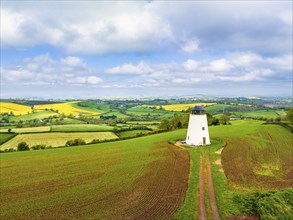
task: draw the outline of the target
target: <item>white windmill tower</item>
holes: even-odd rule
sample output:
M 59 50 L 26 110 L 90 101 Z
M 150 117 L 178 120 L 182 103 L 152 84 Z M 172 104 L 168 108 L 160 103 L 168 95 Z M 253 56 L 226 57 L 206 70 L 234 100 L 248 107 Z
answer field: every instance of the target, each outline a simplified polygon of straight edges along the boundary
M 189 145 L 199 146 L 202 145 L 209 145 L 210 143 L 209 133 L 208 128 L 207 117 L 204 108 L 200 106 L 196 106 L 191 109 L 191 112 L 189 120 L 188 129 L 186 139 L 186 143 Z

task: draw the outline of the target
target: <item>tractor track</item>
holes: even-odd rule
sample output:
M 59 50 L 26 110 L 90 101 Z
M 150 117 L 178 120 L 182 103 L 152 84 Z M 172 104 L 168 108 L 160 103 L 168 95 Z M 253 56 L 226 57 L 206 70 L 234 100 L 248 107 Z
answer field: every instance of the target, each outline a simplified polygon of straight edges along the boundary
M 199 219 L 202 220 L 206 220 L 207 218 L 206 214 L 205 199 L 205 185 L 206 183 L 208 187 L 208 192 L 209 202 L 212 214 L 212 219 L 215 220 L 220 220 L 220 218 L 216 202 L 215 192 L 213 183 L 211 167 L 210 161 L 208 153 L 203 156 L 201 152 L 200 155 L 200 180 L 199 207 Z M 206 178 L 207 182 L 207 184 L 205 181 Z

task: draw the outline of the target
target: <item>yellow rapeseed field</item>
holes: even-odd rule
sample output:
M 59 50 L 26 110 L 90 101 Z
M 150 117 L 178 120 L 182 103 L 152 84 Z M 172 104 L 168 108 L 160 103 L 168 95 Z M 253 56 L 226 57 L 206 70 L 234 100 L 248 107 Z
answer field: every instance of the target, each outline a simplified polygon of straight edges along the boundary
M 207 106 L 214 105 L 217 103 L 189 103 L 187 104 L 177 104 L 167 105 L 163 105 L 162 108 L 169 111 L 177 111 L 188 110 L 186 109 L 191 108 L 195 106 L 196 105 L 200 105 L 204 107 Z M 156 106 L 156 108 L 160 108 L 160 106 Z
M 97 112 L 89 111 L 90 110 L 79 109 L 72 106 L 71 104 L 78 103 L 76 102 L 67 102 L 65 103 L 50 104 L 40 105 L 35 105 L 35 110 L 40 110 L 49 109 L 58 110 L 58 112 L 63 114 L 65 115 L 69 115 L 71 114 L 75 116 L 75 115 L 84 114 L 97 114 Z
M 15 115 L 22 115 L 27 114 L 32 112 L 32 111 L 31 107 L 24 105 L 12 103 L 6 102 L 0 102 L 0 112 L 1 114 L 6 113 L 11 113 L 11 112 Z

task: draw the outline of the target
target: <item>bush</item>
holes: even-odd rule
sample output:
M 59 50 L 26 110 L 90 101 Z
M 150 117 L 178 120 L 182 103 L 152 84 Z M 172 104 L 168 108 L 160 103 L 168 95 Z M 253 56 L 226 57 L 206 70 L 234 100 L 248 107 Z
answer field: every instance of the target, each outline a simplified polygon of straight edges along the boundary
M 19 151 L 23 151 L 30 150 L 29 145 L 25 142 L 20 142 L 17 147 L 18 152 Z
M 74 140 L 68 140 L 65 145 L 66 146 L 73 146 L 74 144 Z
M 72 146 L 85 145 L 86 143 L 83 139 L 79 138 L 78 139 L 70 140 L 66 142 L 65 146 Z
M 46 145 L 42 144 L 43 145 L 35 145 L 30 148 L 33 150 L 35 150 L 46 149 Z
M 16 151 L 12 148 L 8 148 L 3 151 L 5 152 L 12 152 Z
M 94 143 L 98 143 L 102 142 L 98 139 L 94 139 L 90 142 L 94 144 Z

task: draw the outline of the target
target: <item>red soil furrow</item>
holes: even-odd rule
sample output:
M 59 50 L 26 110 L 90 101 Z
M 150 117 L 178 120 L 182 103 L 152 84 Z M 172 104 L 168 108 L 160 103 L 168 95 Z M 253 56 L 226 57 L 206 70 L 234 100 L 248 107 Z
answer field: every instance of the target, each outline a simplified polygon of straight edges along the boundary
M 205 192 L 204 181 L 204 170 L 203 157 L 201 153 L 200 156 L 200 181 L 200 186 L 199 203 L 199 219 L 202 220 L 206 220 L 206 216 L 205 203 L 204 205 L 205 200 L 204 196 Z
M 212 212 L 213 218 L 215 220 L 220 220 L 220 218 L 216 202 L 215 193 L 213 182 L 211 170 L 211 166 L 208 154 L 206 154 L 206 164 L 207 168 L 208 182 L 209 196 L 210 204 Z

